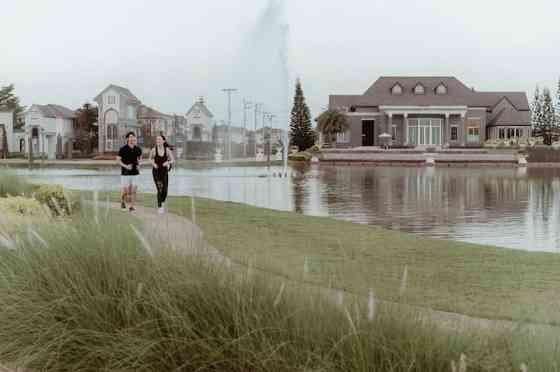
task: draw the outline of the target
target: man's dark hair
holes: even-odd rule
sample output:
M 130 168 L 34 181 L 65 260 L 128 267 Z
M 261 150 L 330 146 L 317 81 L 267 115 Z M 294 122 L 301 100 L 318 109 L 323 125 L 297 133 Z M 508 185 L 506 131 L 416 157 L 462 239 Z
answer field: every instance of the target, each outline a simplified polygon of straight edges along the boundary
M 125 137 L 127 139 L 131 136 L 135 136 L 135 133 L 131 131 L 132 132 L 128 132 Z

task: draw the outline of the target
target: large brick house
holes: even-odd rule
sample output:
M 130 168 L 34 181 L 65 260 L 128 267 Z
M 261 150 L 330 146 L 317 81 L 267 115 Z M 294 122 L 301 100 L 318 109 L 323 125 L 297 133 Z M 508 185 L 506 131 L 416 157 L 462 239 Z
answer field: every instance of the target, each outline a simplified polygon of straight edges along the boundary
M 387 133 L 391 135 L 393 146 L 429 147 L 460 147 L 479 146 L 489 139 L 510 139 L 530 136 L 530 111 L 526 93 L 522 92 L 480 92 L 470 88 L 454 77 L 381 77 L 362 95 L 330 95 L 329 100 L 329 108 L 345 111 L 350 121 L 349 131 L 337 135 L 337 146 L 344 147 L 376 146 L 382 144 L 380 134 Z

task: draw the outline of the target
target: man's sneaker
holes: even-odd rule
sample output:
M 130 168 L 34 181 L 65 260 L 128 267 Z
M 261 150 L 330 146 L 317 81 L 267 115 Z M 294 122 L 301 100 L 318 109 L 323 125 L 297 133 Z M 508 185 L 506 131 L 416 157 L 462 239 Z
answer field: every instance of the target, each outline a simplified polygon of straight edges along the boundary
M 124 211 L 128 210 L 127 209 L 126 204 L 123 202 L 121 202 L 121 209 Z
M 158 208 L 158 213 L 161 215 L 165 213 L 165 209 L 163 207 L 159 207 L 161 208 Z
M 135 207 L 131 206 L 129 209 L 130 212 L 132 212 L 136 211 Z

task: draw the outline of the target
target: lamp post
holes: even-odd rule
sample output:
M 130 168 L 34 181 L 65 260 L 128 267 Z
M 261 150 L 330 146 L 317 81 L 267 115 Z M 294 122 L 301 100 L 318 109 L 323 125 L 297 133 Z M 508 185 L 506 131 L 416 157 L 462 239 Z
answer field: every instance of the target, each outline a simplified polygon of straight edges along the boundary
M 227 156 L 228 160 L 231 160 L 231 97 L 232 93 L 237 91 L 237 89 L 233 88 L 225 88 L 221 90 L 224 92 L 228 95 L 228 116 L 227 137 L 227 150 L 228 154 Z
M 271 148 L 271 144 L 272 124 L 272 120 L 277 116 L 273 114 L 269 114 L 268 117 L 269 121 L 269 125 L 267 131 L 268 132 L 266 138 L 267 136 L 267 167 L 270 168 L 270 162 Z
M 247 123 L 247 110 L 250 110 L 252 107 L 252 103 L 244 98 L 243 103 L 243 150 L 244 158 L 247 158 L 247 129 L 246 131 Z
M 257 119 L 261 109 L 262 109 L 263 103 L 255 103 L 254 108 L 254 151 L 255 159 L 257 156 Z

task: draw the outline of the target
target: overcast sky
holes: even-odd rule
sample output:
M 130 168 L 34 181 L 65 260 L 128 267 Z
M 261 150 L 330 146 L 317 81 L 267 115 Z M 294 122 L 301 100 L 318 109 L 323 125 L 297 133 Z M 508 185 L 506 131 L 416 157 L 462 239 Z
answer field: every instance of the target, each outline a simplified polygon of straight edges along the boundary
M 206 96 L 210 107 L 219 119 L 224 119 L 227 111 L 225 96 L 219 89 L 231 83 L 227 76 L 244 36 L 252 31 L 270 0 L 117 0 L 82 1 L 78 0 L 20 0 L 3 2 L 0 17 L 0 85 L 14 83 L 24 105 L 54 103 L 74 108 L 91 99 L 110 83 L 126 86 L 146 104 L 168 113 L 184 113 L 198 96 Z M 531 97 L 536 84 L 547 85 L 555 92 L 560 72 L 560 29 L 558 25 L 560 2 L 555 0 L 516 1 L 512 0 L 472 0 L 468 1 L 432 0 L 414 1 L 406 0 L 285 0 L 285 22 L 289 24 L 288 62 L 291 79 L 300 76 L 313 115 L 328 103 L 328 94 L 361 94 L 379 75 L 453 75 L 479 90 L 522 90 Z M 239 91 L 233 96 L 234 119 L 239 120 L 244 87 L 238 86 Z

